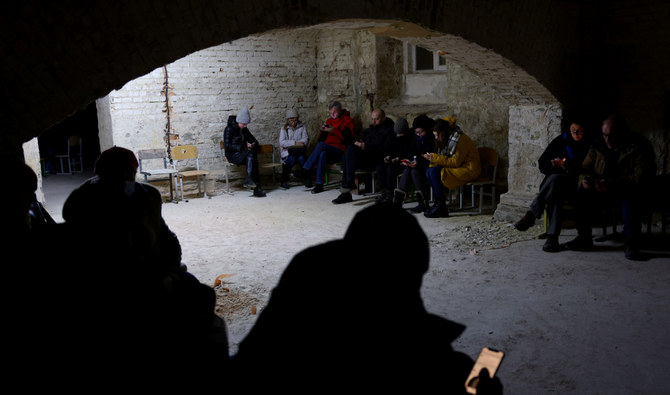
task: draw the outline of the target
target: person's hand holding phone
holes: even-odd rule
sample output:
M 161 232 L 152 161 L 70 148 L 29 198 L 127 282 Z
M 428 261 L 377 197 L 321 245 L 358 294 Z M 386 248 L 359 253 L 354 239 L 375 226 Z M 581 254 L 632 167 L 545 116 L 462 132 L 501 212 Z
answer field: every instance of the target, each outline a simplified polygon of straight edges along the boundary
M 481 351 L 465 383 L 465 389 L 470 394 L 484 395 L 491 394 L 502 394 L 502 384 L 495 374 L 504 356 L 504 352 L 485 347 Z
M 501 382 L 498 377 L 491 377 L 488 369 L 484 368 L 480 371 L 478 382 L 476 386 L 476 395 L 503 395 L 503 387 Z

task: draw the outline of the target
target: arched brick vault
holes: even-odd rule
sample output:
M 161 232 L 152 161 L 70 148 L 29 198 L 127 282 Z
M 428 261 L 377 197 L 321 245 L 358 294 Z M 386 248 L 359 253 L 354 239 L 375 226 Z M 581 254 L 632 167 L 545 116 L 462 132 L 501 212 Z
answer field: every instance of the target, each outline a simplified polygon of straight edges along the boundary
M 626 1 L 538 1 L 530 0 L 374 1 L 343 0 L 336 3 L 328 1 L 273 1 L 257 0 L 235 1 L 196 0 L 188 1 L 159 1 L 102 0 L 94 2 L 62 1 L 27 1 L 2 13 L 0 26 L 3 60 L 0 64 L 2 79 L 2 156 L 20 152 L 19 144 L 41 133 L 52 125 L 129 81 L 197 50 L 276 28 L 306 26 L 353 18 L 407 21 L 450 36 L 460 43 L 475 43 L 515 65 L 537 81 L 538 95 L 552 94 L 567 109 L 585 107 L 598 117 L 607 112 L 617 110 L 634 119 L 641 131 L 665 134 L 663 122 L 668 100 L 668 19 L 670 8 L 669 2 L 652 0 Z M 532 92 L 510 81 L 507 92 Z M 470 61 L 468 67 L 483 67 L 483 63 Z

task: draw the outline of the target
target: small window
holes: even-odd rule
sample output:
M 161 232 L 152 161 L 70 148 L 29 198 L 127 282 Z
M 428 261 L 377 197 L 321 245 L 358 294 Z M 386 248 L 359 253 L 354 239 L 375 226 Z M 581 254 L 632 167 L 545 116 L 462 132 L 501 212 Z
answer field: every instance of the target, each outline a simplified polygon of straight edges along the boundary
M 431 51 L 419 46 L 409 45 L 408 52 L 410 63 L 410 69 L 414 72 L 421 72 L 442 71 L 446 70 L 446 58 L 439 55 L 438 51 Z
M 427 50 L 423 48 L 416 46 L 415 49 L 415 71 L 429 70 L 434 70 L 433 57 L 433 52 Z

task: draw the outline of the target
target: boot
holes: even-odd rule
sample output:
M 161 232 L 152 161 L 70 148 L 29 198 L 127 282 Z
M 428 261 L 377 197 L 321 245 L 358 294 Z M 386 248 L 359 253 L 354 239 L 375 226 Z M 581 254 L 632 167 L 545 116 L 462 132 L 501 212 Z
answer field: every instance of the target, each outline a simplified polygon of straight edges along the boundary
M 393 201 L 393 205 L 397 206 L 398 208 L 402 208 L 402 206 L 406 196 L 406 194 L 403 190 L 397 189 L 395 189 L 394 192 Z
M 256 184 L 253 180 L 253 157 L 250 153 L 247 157 L 246 173 L 246 177 L 245 181 L 243 185 L 246 188 L 255 188 Z
M 428 206 L 422 192 L 420 191 L 416 191 L 416 196 L 418 201 L 418 205 L 415 207 L 409 210 L 412 213 L 421 213 L 426 211 L 428 207 Z
M 342 192 L 336 199 L 332 200 L 333 205 L 334 204 L 339 204 L 348 203 L 353 201 L 352 194 L 349 192 Z
M 375 204 L 380 204 L 389 203 L 393 201 L 393 192 L 385 189 L 380 194 L 375 200 Z
M 260 186 L 261 185 L 259 185 L 255 187 L 253 191 L 253 196 L 256 197 L 265 197 L 266 195 L 266 194 Z
M 283 189 L 287 189 L 289 188 L 288 181 L 291 168 L 291 166 L 284 164 L 282 168 L 282 172 L 281 181 L 280 187 Z
M 442 199 L 435 202 L 434 205 L 424 212 L 424 216 L 428 218 L 444 218 L 449 217 L 449 211 L 445 201 Z
M 527 211 L 525 215 L 518 221 L 514 224 L 514 228 L 515 228 L 520 231 L 525 231 L 535 224 L 536 220 L 535 216 L 531 211 Z
M 547 235 L 547 238 L 542 248 L 544 252 L 558 252 L 562 250 L 562 248 L 560 245 L 558 241 L 558 237 L 555 235 Z

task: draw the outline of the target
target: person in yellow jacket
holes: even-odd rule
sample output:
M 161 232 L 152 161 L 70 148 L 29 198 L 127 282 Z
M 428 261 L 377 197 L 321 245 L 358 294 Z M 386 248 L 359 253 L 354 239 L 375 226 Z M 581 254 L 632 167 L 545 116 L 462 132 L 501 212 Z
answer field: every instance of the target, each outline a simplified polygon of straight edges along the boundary
M 481 165 L 477 146 L 462 130 L 456 123 L 452 116 L 437 120 L 433 129 L 436 135 L 435 152 L 426 153 L 422 156 L 430 162 L 426 174 L 432 189 L 434 198 L 434 205 L 425 212 L 424 216 L 430 218 L 449 217 L 449 212 L 446 202 L 447 191 L 476 179 L 481 174 Z

